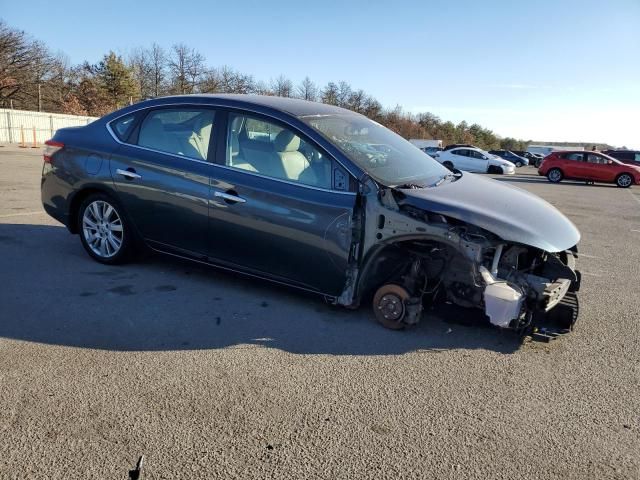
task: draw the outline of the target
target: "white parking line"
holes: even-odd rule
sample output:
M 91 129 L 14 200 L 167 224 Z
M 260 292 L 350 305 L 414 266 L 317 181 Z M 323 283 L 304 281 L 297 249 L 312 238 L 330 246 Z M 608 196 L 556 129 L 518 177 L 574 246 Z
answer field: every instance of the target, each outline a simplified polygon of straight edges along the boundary
M 581 274 L 584 275 L 596 277 L 600 277 L 603 275 L 587 272 L 581 271 Z
M 583 257 L 585 258 L 598 259 L 602 258 L 602 257 L 590 255 L 582 253 L 579 253 L 578 256 L 579 258 Z
M 36 212 L 30 212 L 18 213 L 6 214 L 0 215 L 0 218 L 5 218 L 22 216 L 26 216 L 42 214 L 46 213 L 43 211 L 38 211 Z
M 640 230 L 638 229 L 631 229 L 632 232 L 635 232 L 640 233 Z

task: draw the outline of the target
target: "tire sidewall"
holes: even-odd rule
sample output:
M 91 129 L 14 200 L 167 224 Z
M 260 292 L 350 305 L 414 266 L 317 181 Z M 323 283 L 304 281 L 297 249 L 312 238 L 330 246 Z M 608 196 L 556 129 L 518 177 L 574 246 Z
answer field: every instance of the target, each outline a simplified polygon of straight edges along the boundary
M 130 224 L 122 207 L 113 197 L 103 193 L 95 193 L 87 196 L 82 202 L 78 211 L 77 224 L 81 242 L 87 253 L 95 260 L 101 263 L 109 265 L 114 265 L 126 262 L 130 258 L 133 248 L 134 241 L 133 234 Z M 96 201 L 103 201 L 109 203 L 116 211 L 121 220 L 123 228 L 123 239 L 121 248 L 113 257 L 105 258 L 95 254 L 85 239 L 82 221 L 87 206 Z
M 630 187 L 633 183 L 633 179 L 632 176 L 627 173 L 621 173 L 616 179 L 616 185 L 621 188 L 626 188 Z M 620 179 L 625 176 L 628 177 L 629 177 L 630 181 L 628 185 L 621 185 L 620 183 Z
M 547 176 L 548 180 L 553 183 L 558 183 L 563 179 L 563 175 L 562 171 L 558 168 L 552 168 L 552 169 L 548 171 Z M 556 180 L 552 179 L 551 176 L 552 172 L 555 172 L 556 170 L 559 174 L 560 175 L 558 179 Z

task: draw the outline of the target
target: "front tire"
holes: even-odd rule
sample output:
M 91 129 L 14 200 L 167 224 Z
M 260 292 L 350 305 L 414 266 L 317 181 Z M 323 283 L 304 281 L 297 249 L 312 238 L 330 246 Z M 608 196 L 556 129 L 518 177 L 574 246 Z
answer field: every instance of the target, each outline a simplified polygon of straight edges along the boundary
M 133 232 L 121 206 L 112 198 L 105 194 L 100 193 L 90 195 L 82 201 L 77 219 L 78 223 L 78 230 L 82 244 L 89 255 L 95 260 L 101 263 L 111 265 L 123 263 L 129 259 L 134 249 L 134 243 Z
M 548 180 L 553 183 L 559 183 L 563 178 L 563 174 L 561 170 L 557 168 L 552 168 L 552 169 L 548 171 L 547 176 Z
M 633 179 L 631 175 L 627 173 L 621 173 L 616 179 L 616 185 L 621 188 L 626 188 L 630 187 L 633 183 Z
M 519 168 L 523 166 L 523 163 L 521 161 L 517 161 L 515 164 L 517 168 L 518 167 Z

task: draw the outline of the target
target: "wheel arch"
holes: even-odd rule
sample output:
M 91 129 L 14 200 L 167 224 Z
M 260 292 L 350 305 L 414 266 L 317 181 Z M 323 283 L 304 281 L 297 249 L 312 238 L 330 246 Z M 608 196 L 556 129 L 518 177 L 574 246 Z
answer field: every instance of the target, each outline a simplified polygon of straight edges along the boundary
M 554 170 L 558 170 L 561 174 L 562 178 L 563 179 L 567 178 L 565 173 L 561 167 L 559 166 L 553 166 L 549 168 L 548 168 L 545 174 L 546 177 L 548 178 L 549 173 Z
M 392 259 L 404 257 L 409 262 L 414 256 L 409 249 L 405 249 L 413 241 L 429 241 L 439 244 L 443 247 L 458 254 L 463 255 L 463 252 L 459 250 L 459 246 L 455 244 L 451 244 L 436 236 L 421 234 L 410 234 L 395 237 L 389 241 L 378 244 L 370 249 L 366 256 L 362 261 L 360 271 L 356 282 L 354 298 L 355 303 L 359 304 L 365 297 L 374 292 L 376 288 L 380 286 L 380 280 L 379 275 L 384 274 L 386 266 L 382 263 L 389 258 L 385 258 L 385 254 L 388 253 Z
M 635 185 L 636 183 L 634 175 L 630 172 L 626 171 L 623 171 L 616 175 L 615 179 L 614 180 L 617 185 L 618 183 L 618 179 L 623 175 L 628 175 L 631 179 L 631 184 L 629 185 Z
M 82 201 L 90 195 L 98 193 L 105 194 L 117 200 L 114 190 L 102 184 L 89 184 L 84 186 L 73 194 L 73 196 L 69 199 L 68 216 L 68 223 L 67 227 L 70 232 L 74 234 L 78 234 L 78 219 L 79 209 Z

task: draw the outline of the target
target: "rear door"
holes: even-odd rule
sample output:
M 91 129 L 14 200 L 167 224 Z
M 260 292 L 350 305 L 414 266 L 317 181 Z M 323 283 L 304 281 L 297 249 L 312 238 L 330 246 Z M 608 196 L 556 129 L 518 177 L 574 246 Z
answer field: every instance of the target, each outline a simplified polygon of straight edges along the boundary
M 118 139 L 121 144 L 110 161 L 111 174 L 121 202 L 140 233 L 151 245 L 161 249 L 171 248 L 201 255 L 207 254 L 207 235 L 210 188 L 210 174 L 213 166 L 209 159 L 213 158 L 213 148 L 209 149 L 211 135 L 215 122 L 215 110 L 205 107 L 178 107 L 150 109 L 142 114 L 137 127 L 124 139 Z M 117 119 L 110 127 L 117 136 Z
M 589 173 L 584 161 L 584 154 L 580 152 L 568 152 L 566 153 L 557 153 L 559 160 L 560 158 L 559 166 L 564 173 L 565 177 L 579 179 L 587 179 Z
M 218 155 L 219 166 L 215 167 L 212 177 L 212 193 L 209 230 L 210 234 L 209 255 L 219 263 L 331 295 L 339 295 L 344 287 L 352 240 L 352 218 L 356 201 L 355 182 L 343 168 L 320 148 L 295 129 L 272 118 L 239 111 L 229 111 L 226 130 L 218 141 L 224 144 Z

